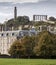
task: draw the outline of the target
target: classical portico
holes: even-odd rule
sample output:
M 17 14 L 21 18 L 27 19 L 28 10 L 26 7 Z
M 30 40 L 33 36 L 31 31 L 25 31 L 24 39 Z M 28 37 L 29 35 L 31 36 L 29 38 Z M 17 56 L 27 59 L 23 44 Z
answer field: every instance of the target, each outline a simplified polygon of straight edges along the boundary
M 47 21 L 47 15 L 33 15 L 33 21 Z

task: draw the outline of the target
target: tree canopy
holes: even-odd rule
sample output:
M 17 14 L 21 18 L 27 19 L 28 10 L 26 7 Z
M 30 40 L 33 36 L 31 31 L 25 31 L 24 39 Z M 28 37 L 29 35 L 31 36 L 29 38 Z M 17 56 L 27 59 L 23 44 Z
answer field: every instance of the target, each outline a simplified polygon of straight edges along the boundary
M 52 16 L 48 18 L 50 19 L 48 20 L 52 21 L 56 21 L 56 18 Z
M 18 27 L 20 25 L 24 25 L 29 24 L 29 20 L 30 21 L 28 16 L 19 16 L 15 19 L 17 20 L 13 19 L 11 19 L 7 21 L 6 25 L 8 26 L 6 27 L 13 27 L 11 26 Z
M 14 56 L 19 56 L 17 57 L 24 55 L 22 56 L 27 56 L 29 58 L 32 56 L 37 55 L 35 56 L 40 56 L 47 57 L 56 56 L 56 35 L 51 33 L 47 31 L 44 31 L 35 36 L 25 36 L 22 38 L 14 42 L 10 48 L 9 53 Z
M 48 57 L 53 56 L 53 53 L 55 56 L 56 52 L 56 49 L 55 51 L 56 46 L 56 40 L 55 42 L 54 37 L 56 39 L 54 36 L 55 35 L 50 33 L 50 32 L 45 31 L 44 33 L 43 31 L 41 35 L 40 33 L 40 37 L 38 43 L 38 44 L 39 45 L 35 46 L 34 51 L 37 56 L 41 56 Z M 55 55 L 54 53 L 55 52 Z
M 20 40 L 16 40 L 11 46 L 9 50 L 9 54 L 14 57 L 19 57 L 23 56 L 25 52 L 25 48 L 23 44 L 18 41 Z

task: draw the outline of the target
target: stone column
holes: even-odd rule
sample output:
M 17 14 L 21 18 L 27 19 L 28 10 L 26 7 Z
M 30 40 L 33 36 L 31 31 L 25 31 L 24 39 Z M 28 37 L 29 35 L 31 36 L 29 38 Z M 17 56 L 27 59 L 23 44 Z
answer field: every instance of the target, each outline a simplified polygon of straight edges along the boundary
M 47 19 L 47 14 L 46 16 L 46 21 Z
M 36 22 L 37 20 L 37 15 L 36 17 Z
M 41 15 L 39 16 L 40 18 L 40 22 L 41 20 Z
M 14 28 L 12 25 L 12 30 L 13 32 Z
M 33 21 L 35 21 L 35 15 L 33 15 Z
M 0 27 L 0 32 L 1 30 L 1 25 Z
M 40 22 L 40 16 L 38 14 L 39 20 Z
M 37 20 L 39 21 L 39 16 L 37 16 Z
M 3 30 L 3 25 L 2 27 L 2 32 Z

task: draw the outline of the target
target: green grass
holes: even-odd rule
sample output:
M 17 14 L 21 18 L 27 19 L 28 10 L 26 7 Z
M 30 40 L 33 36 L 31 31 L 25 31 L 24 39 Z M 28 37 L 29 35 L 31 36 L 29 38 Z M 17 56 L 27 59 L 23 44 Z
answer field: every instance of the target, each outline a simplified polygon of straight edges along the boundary
M 56 60 L 54 59 L 55 60 L 49 59 L 50 60 L 46 59 L 0 59 L 0 65 L 56 65 Z

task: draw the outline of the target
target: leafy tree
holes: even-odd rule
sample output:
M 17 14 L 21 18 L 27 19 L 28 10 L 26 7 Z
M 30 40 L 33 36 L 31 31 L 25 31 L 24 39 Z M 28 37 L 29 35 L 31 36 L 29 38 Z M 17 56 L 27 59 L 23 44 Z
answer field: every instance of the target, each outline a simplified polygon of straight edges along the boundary
M 52 21 L 56 21 L 56 18 L 51 16 L 50 18 L 49 16 L 49 20 Z
M 14 29 L 18 29 L 18 28 L 21 24 L 23 26 L 30 23 L 28 22 L 30 21 L 28 16 L 19 16 L 15 19 L 17 20 L 13 19 L 11 19 L 6 22 L 6 25 L 8 30 L 12 29 L 13 26 Z
M 56 43 L 53 39 L 54 37 L 52 36 L 54 35 L 49 32 L 46 31 L 41 34 L 40 35 L 39 42 L 38 40 L 38 44 L 39 45 L 35 46 L 34 51 L 35 54 L 39 56 L 48 57 L 46 56 L 51 57 L 53 55 L 54 47 L 56 48 L 56 45 L 53 45 Z M 55 42 L 55 43 L 54 44 L 54 42 Z M 56 53 L 56 50 L 55 51 Z
M 29 17 L 27 16 L 19 16 L 15 19 L 17 20 L 12 19 L 8 20 L 7 24 L 9 27 L 14 26 L 24 25 L 28 23 L 29 23 Z
M 23 56 L 25 52 L 25 48 L 23 44 L 18 41 L 20 40 L 16 40 L 11 46 L 9 50 L 9 54 L 14 57 L 15 55 L 15 57 L 19 57 Z
M 35 45 L 35 37 L 34 36 L 30 37 L 31 36 L 26 36 L 22 38 L 21 39 L 14 42 L 11 46 L 9 50 L 9 54 L 11 54 L 11 56 L 21 57 L 23 55 L 24 56 L 28 56 L 29 59 L 31 55 L 32 57 L 34 55 L 33 50 L 33 49 Z
M 28 56 L 29 59 L 31 55 L 32 57 L 33 55 L 47 57 L 56 56 L 56 35 L 51 33 L 47 31 L 44 31 L 39 34 L 35 36 L 25 36 L 22 38 L 16 41 L 12 44 L 10 48 L 9 53 L 10 54 L 13 56 L 19 57 L 24 56 Z
M 31 55 L 32 57 L 34 55 L 33 50 L 33 49 L 35 45 L 35 37 L 34 36 L 30 37 L 31 36 L 26 36 L 22 39 L 21 39 L 23 44 L 24 44 L 26 50 L 25 55 L 26 57 L 27 55 L 29 59 Z

